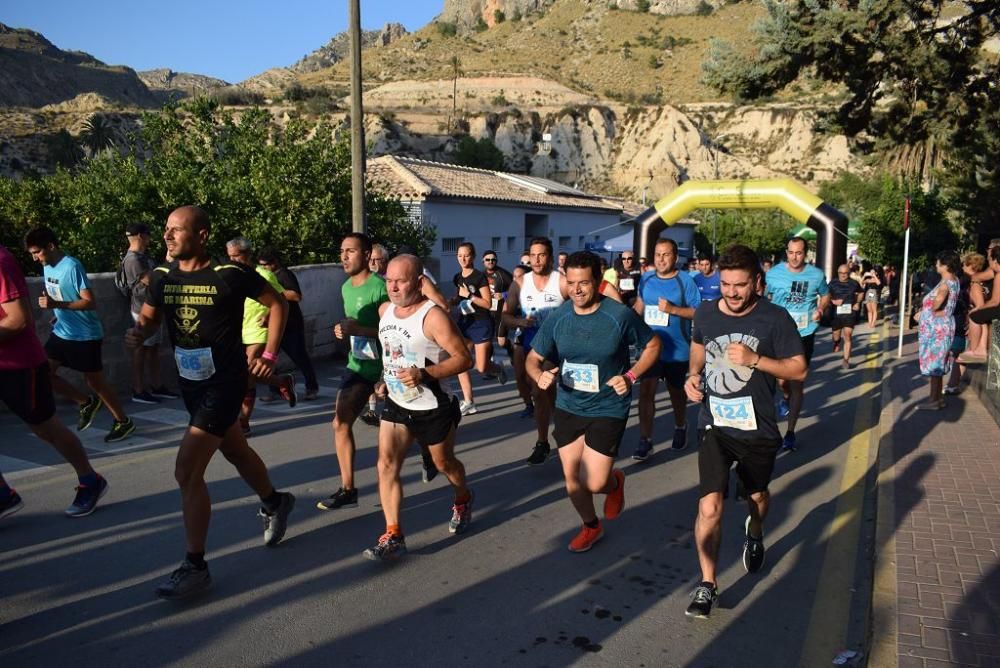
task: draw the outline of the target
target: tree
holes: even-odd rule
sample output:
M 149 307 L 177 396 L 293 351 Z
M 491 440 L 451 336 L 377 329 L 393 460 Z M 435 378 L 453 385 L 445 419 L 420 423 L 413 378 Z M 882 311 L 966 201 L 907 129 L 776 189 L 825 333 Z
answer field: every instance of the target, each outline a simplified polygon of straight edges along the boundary
M 453 105 L 451 114 L 448 120 L 448 129 L 451 130 L 453 122 L 457 122 L 457 80 L 462 73 L 461 68 L 461 62 L 458 55 L 452 55 L 449 62 L 452 68 L 453 76 Z
M 757 252 L 760 257 L 769 257 L 781 252 L 785 245 L 788 233 L 796 223 L 778 210 L 702 210 L 698 216 L 701 221 L 695 233 L 695 248 L 700 253 L 711 253 L 714 239 L 717 255 L 733 244 L 743 244 Z
M 49 155 L 53 163 L 58 166 L 68 169 L 74 167 L 84 158 L 84 154 L 77 140 L 64 128 L 56 133 L 47 137 L 45 144 Z
M 93 114 L 85 121 L 79 139 L 91 157 L 107 149 L 114 149 L 119 139 L 119 133 L 107 117 L 102 114 Z
M 459 141 L 453 156 L 455 163 L 460 165 L 491 170 L 503 170 L 505 166 L 505 158 L 503 153 L 499 150 L 491 139 L 484 137 L 477 141 L 468 136 L 464 136 Z

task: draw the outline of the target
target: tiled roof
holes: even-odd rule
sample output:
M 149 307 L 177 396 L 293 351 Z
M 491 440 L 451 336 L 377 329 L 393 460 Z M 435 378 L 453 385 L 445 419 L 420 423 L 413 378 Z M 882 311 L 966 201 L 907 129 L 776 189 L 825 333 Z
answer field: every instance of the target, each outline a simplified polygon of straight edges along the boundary
M 409 200 L 442 199 L 470 199 L 564 208 L 583 208 L 621 214 L 623 205 L 607 202 L 596 196 L 591 196 L 558 183 L 537 178 L 526 179 L 518 175 L 397 156 L 384 156 L 367 161 L 367 179 L 377 188 L 388 194 Z

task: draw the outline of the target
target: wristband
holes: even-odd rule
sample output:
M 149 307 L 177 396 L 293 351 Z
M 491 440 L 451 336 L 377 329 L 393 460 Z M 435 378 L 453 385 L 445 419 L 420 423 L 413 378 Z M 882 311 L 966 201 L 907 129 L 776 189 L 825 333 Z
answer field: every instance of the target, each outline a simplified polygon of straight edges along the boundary
M 273 363 L 278 360 L 278 355 L 274 353 L 268 351 L 264 351 L 261 356 L 261 358 L 268 361 Z
M 633 371 L 630 369 L 623 374 L 625 378 L 629 380 L 629 381 L 633 386 L 637 382 L 637 378 Z

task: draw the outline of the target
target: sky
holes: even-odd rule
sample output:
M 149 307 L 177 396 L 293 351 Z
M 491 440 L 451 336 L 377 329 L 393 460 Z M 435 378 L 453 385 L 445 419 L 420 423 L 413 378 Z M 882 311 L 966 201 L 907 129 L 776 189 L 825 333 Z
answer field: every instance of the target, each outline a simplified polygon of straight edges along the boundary
M 334 35 L 348 28 L 348 0 L 283 0 L 279 2 L 259 0 L 174 0 L 170 2 L 151 2 L 147 0 L 100 0 L 91 3 L 78 0 L 0 0 L 0 24 L 37 31 L 62 50 L 82 50 L 109 64 L 126 65 L 138 71 L 166 67 L 176 71 L 208 75 L 235 83 L 273 67 L 288 66 L 327 42 Z M 379 29 L 387 22 L 400 22 L 411 32 L 424 26 L 443 10 L 444 0 L 361 0 L 361 18 L 363 30 Z

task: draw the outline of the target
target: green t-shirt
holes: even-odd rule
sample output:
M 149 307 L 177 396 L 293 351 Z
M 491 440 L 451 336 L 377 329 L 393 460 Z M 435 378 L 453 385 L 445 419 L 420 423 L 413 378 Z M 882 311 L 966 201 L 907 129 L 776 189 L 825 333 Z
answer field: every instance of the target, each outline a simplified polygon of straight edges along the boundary
M 368 279 L 358 287 L 353 286 L 349 276 L 343 284 L 341 290 L 346 317 L 356 320 L 360 326 L 377 329 L 379 321 L 378 309 L 380 305 L 388 301 L 387 291 L 384 279 L 377 274 L 371 273 Z M 364 337 L 352 336 L 349 341 L 350 345 L 347 368 L 372 382 L 377 381 L 382 374 L 382 363 L 377 337 Z
M 249 298 L 245 300 L 242 330 L 242 341 L 244 345 L 267 343 L 267 326 L 261 324 L 269 312 L 269 308 L 257 301 Z M 268 269 L 258 265 L 255 269 L 280 294 L 284 289 L 278 281 L 276 275 Z

